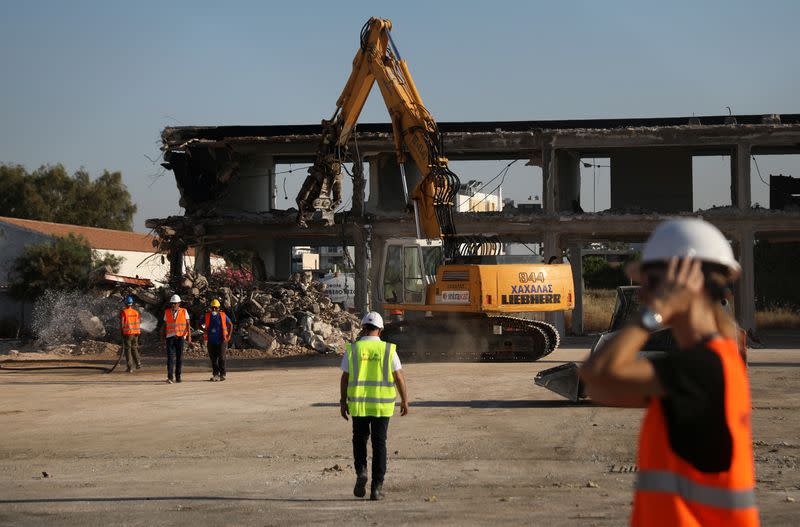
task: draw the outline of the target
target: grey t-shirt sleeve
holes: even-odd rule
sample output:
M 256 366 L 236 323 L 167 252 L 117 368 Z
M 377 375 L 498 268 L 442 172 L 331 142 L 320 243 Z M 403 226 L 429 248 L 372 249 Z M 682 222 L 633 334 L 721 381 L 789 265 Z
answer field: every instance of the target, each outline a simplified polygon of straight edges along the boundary
M 349 373 L 349 365 L 348 354 L 346 350 L 342 357 L 341 366 L 341 370 L 346 373 Z

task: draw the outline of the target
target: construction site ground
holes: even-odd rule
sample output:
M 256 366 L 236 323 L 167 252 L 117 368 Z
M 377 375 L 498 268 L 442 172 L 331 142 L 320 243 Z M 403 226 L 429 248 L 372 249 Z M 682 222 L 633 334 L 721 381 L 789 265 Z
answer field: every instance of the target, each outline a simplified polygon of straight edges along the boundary
M 130 376 L 121 368 L 109 375 L 90 370 L 0 372 L 0 525 L 326 525 L 335 524 L 406 525 L 625 525 L 631 504 L 637 435 L 642 411 L 569 403 L 531 382 L 536 371 L 585 356 L 592 339 L 572 339 L 546 359 L 536 363 L 498 364 L 450 363 L 405 364 L 412 405 L 410 416 L 393 418 L 389 428 L 389 469 L 382 503 L 354 498 L 349 423 L 341 419 L 338 407 L 339 359 L 328 355 L 276 360 L 233 360 L 227 382 L 211 384 L 209 366 L 200 359 L 189 360 L 181 384 L 166 385 L 163 359 L 147 355 L 143 370 Z M 796 525 L 800 512 L 800 340 L 796 333 L 771 336 L 769 348 L 750 351 L 758 503 L 763 525 Z M 110 355 L 81 363 L 109 365 Z

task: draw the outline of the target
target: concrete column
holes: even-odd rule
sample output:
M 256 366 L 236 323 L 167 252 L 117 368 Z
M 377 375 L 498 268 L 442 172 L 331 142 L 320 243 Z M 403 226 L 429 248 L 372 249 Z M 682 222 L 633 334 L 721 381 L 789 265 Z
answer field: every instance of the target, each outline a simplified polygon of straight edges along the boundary
M 369 294 L 370 282 L 369 278 L 370 260 L 369 244 L 370 240 L 370 231 L 369 226 L 364 224 L 365 204 L 365 191 L 366 181 L 363 171 L 363 163 L 355 163 L 353 169 L 353 186 L 352 215 L 354 224 L 355 278 L 354 307 L 357 313 L 364 313 L 369 311 Z
M 741 327 L 746 330 L 756 330 L 755 311 L 754 266 L 754 234 L 752 230 L 746 227 L 742 227 L 739 232 L 738 239 L 738 260 L 742 268 L 742 272 L 737 284 L 735 298 L 735 310 L 736 318 Z
M 204 245 L 199 245 L 195 247 L 195 253 L 194 268 L 196 272 L 205 276 L 209 276 L 211 272 L 210 257 L 210 249 Z
M 544 233 L 543 245 L 544 253 L 544 262 L 547 263 L 552 256 L 556 256 L 560 258 L 562 255 L 560 244 L 560 238 L 557 232 L 548 231 Z
M 260 280 L 274 278 L 288 278 L 288 273 L 287 271 L 290 266 L 291 254 L 285 254 L 288 268 L 280 268 L 281 273 L 287 272 L 284 276 L 279 275 L 278 256 L 275 239 L 258 240 L 258 245 L 254 251 L 256 255 L 253 264 L 255 277 Z
M 277 185 L 277 177 L 275 174 L 275 164 L 273 160 L 267 167 L 270 191 L 270 201 L 269 199 L 270 210 L 274 210 L 276 207 L 277 196 L 278 192 Z
M 172 288 L 176 287 L 179 283 L 183 274 L 183 260 L 184 252 L 182 248 L 175 246 L 178 244 L 173 244 L 169 250 L 168 257 L 170 266 L 169 275 L 169 283 Z
M 292 244 L 290 240 L 286 239 L 278 239 L 274 241 L 273 248 L 273 254 L 272 258 L 274 265 L 272 275 L 279 279 L 287 279 L 291 274 L 291 256 Z
M 577 244 L 569 247 L 569 256 L 574 280 L 575 304 L 572 314 L 572 332 L 577 335 L 582 335 L 584 332 L 583 309 L 584 283 L 582 275 L 583 271 L 582 250 L 581 245 Z
M 572 212 L 575 208 L 573 204 L 576 200 L 580 204 L 581 181 L 580 174 L 580 159 L 578 154 L 574 152 L 566 150 L 556 150 L 555 160 L 557 184 L 557 192 L 558 212 L 565 211 Z
M 737 144 L 734 149 L 731 161 L 731 201 L 734 207 L 742 209 L 749 209 L 751 206 L 751 145 L 747 144 Z
M 556 214 L 558 209 L 557 196 L 557 188 L 558 182 L 555 173 L 555 169 L 554 150 L 551 145 L 545 144 L 542 150 L 542 168 L 543 186 L 542 205 L 543 209 L 546 214 Z
M 375 311 L 382 312 L 381 300 L 382 296 L 381 291 L 382 286 L 380 278 L 381 267 L 383 263 L 385 238 L 376 234 L 373 230 L 370 242 L 370 251 L 372 264 L 368 271 L 370 294 L 370 308 Z

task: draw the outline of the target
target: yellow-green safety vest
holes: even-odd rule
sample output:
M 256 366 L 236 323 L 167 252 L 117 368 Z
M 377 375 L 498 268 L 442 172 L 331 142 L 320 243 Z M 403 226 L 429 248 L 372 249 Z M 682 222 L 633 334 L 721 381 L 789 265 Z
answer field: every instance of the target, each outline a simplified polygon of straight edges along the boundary
M 349 375 L 347 391 L 349 414 L 356 417 L 389 417 L 393 415 L 396 396 L 395 380 L 391 370 L 392 354 L 397 352 L 394 344 L 382 341 L 371 341 L 361 340 L 345 346 L 348 359 Z

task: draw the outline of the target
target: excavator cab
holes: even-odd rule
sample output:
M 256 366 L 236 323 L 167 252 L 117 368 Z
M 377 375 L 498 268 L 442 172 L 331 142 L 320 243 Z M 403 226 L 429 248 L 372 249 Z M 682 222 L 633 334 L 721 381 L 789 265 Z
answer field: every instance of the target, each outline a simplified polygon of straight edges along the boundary
M 435 283 L 437 269 L 444 260 L 442 241 L 438 240 L 410 238 L 396 238 L 387 240 L 384 246 L 380 280 L 380 299 L 382 303 L 400 305 L 419 306 L 426 304 L 426 291 L 428 286 Z

